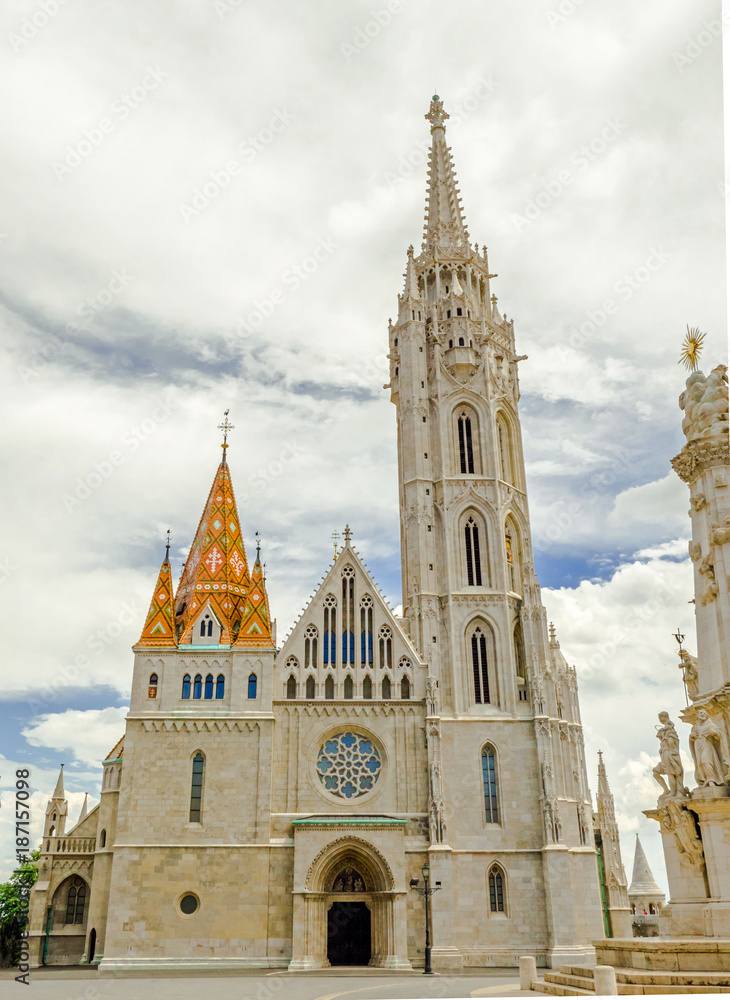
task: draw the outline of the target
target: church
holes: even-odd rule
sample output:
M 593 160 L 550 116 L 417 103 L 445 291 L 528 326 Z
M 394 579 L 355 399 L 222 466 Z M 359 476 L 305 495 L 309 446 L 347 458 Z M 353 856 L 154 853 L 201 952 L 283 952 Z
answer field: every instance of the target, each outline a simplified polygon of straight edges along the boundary
M 362 559 L 349 526 L 315 594 L 280 647 L 258 549 L 251 564 L 244 541 L 251 529 L 238 518 L 234 482 L 239 460 L 224 428 L 223 452 L 177 588 L 166 553 L 135 651 L 126 731 L 104 761 L 100 803 L 69 829 L 62 773 L 48 806 L 30 920 L 32 964 L 95 964 L 109 970 L 244 968 L 305 970 L 342 965 L 403 969 L 424 967 L 427 905 L 417 888 L 430 885 L 431 958 L 434 970 L 515 966 L 525 953 L 545 967 L 593 959 L 592 941 L 603 936 L 603 917 L 575 669 L 568 665 L 547 619 L 534 569 L 519 415 L 518 355 L 513 324 L 499 311 L 486 252 L 469 239 L 445 130 L 448 113 L 435 95 L 426 116 L 431 132 L 424 235 L 419 253 L 409 247 L 396 324 L 389 324 L 390 398 L 396 409 L 402 576 L 402 617 L 395 617 Z

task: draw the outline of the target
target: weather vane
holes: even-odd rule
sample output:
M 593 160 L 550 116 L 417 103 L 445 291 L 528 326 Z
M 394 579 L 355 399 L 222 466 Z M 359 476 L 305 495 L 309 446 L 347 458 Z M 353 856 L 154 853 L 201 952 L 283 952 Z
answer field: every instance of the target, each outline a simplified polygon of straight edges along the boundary
M 171 530 L 172 529 L 168 528 L 166 534 L 166 561 L 170 560 L 169 559 L 170 543 L 171 534 Z
M 224 414 L 224 420 L 222 424 L 218 425 L 218 429 L 222 430 L 224 436 L 222 448 L 224 457 L 228 446 L 227 441 L 227 437 L 229 432 L 236 428 L 228 420 L 229 409 L 227 409 Z
M 699 327 L 694 327 L 690 328 L 687 324 L 687 332 L 682 347 L 682 351 L 678 364 L 683 364 L 691 372 L 697 371 L 699 366 L 699 358 L 702 351 L 703 344 L 706 334 L 700 331 Z
M 256 561 L 260 563 L 261 538 L 260 534 L 257 530 L 255 533 L 256 542 L 257 556 Z
M 340 532 L 334 531 L 331 536 L 334 543 L 334 550 L 335 558 L 338 554 L 338 543 L 340 536 Z

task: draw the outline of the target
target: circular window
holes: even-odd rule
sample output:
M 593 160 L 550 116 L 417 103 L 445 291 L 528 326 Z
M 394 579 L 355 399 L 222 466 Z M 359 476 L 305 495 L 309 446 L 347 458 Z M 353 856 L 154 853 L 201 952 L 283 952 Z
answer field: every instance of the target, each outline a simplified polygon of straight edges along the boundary
M 370 738 L 352 731 L 348 731 L 331 736 L 321 747 L 317 757 L 316 768 L 319 779 L 325 790 L 337 797 L 347 799 L 358 797 L 372 790 L 378 779 L 382 768 L 381 754 Z
M 193 914 L 198 909 L 199 901 L 195 895 L 191 894 L 185 894 L 181 899 L 179 904 L 181 912 L 187 915 Z

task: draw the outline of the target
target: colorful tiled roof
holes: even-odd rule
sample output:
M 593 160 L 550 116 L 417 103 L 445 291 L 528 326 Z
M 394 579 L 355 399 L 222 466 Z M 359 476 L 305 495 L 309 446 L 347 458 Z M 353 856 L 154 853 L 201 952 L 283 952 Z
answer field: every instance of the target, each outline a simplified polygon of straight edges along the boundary
M 139 640 L 139 644 L 148 647 L 173 647 L 177 646 L 175 631 L 173 592 L 168 549 L 160 570 L 157 583 L 143 630 Z
M 247 595 L 242 622 L 235 645 L 240 646 L 260 646 L 273 645 L 270 612 L 261 563 L 257 555 L 252 575 L 250 588 Z
M 122 736 L 109 753 L 104 760 L 115 760 L 119 758 L 123 757 L 124 743 L 124 736 Z
M 237 638 L 246 603 L 247 592 L 251 583 L 230 474 L 224 455 L 219 466 L 192 546 L 177 591 L 175 602 L 179 644 L 193 643 L 193 626 L 204 606 L 208 603 L 222 626 L 221 644 L 230 644 Z

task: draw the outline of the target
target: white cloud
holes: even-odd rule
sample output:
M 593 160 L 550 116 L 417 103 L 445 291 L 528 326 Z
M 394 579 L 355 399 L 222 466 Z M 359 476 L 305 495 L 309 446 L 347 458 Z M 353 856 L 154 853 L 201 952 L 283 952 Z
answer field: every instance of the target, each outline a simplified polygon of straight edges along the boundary
M 127 708 L 109 707 L 101 710 L 67 710 L 62 713 L 41 715 L 29 726 L 24 729 L 22 734 L 31 746 L 53 749 L 57 754 L 61 751 L 71 754 L 80 762 L 101 768 L 101 763 L 124 733 Z

